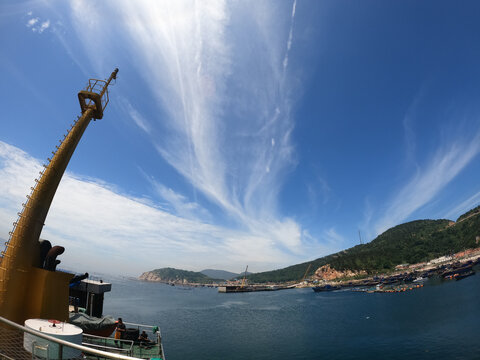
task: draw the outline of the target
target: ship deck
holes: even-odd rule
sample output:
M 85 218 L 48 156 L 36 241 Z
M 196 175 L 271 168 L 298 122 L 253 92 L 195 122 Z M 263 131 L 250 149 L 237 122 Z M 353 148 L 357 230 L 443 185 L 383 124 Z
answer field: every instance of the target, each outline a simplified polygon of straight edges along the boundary
M 101 350 L 133 357 L 135 358 L 148 359 L 165 359 L 163 352 L 162 344 L 157 342 L 148 344 L 140 344 L 126 340 L 116 340 L 112 338 L 105 338 L 88 336 L 84 336 L 83 345 Z M 96 359 L 99 357 L 93 357 Z

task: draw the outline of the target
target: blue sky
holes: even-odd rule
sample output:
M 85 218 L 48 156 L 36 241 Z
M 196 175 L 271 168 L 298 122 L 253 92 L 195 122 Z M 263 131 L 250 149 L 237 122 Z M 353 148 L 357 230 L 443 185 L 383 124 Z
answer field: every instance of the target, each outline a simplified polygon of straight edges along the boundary
M 480 29 L 478 1 L 426 1 L 109 1 L 2 1 L 0 5 L 0 58 L 2 113 L 0 129 L 0 237 L 5 239 L 43 163 L 80 111 L 76 94 L 91 77 L 105 78 L 118 66 L 118 81 L 110 90 L 110 101 L 103 119 L 90 124 L 72 159 L 52 206 L 41 236 L 67 248 L 61 265 L 77 271 L 118 272 L 135 275 L 151 269 L 169 266 L 191 270 L 215 268 L 241 272 L 247 264 L 252 272 L 274 269 L 309 260 L 359 244 L 359 231 L 366 242 L 390 227 L 413 219 L 440 218 L 454 219 L 480 202 L 480 104 Z

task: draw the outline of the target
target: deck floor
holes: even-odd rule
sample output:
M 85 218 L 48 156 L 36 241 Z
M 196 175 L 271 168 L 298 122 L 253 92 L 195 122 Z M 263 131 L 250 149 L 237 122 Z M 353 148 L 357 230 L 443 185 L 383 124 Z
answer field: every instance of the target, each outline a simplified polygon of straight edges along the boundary
M 89 339 L 88 342 L 83 344 L 97 349 L 129 356 L 145 359 L 160 359 L 164 360 L 161 344 L 156 343 L 152 343 L 147 345 L 133 344 L 123 342 L 119 341 L 115 342 L 115 339 L 111 338 L 105 339 L 105 338 L 96 342 L 95 339 Z

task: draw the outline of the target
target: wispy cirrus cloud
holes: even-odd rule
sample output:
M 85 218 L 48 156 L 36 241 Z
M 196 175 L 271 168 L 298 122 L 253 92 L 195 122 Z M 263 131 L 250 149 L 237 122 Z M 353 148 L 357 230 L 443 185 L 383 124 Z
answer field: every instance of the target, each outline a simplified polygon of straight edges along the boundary
M 321 201 L 322 204 L 325 205 L 327 204 L 332 195 L 333 191 L 324 176 L 316 174 L 312 180 L 308 182 L 306 186 L 307 190 L 309 196 L 308 197 L 311 204 L 312 209 L 317 209 L 317 201 Z
M 437 150 L 435 154 L 425 166 L 419 167 L 411 179 L 394 194 L 396 194 L 386 207 L 384 213 L 375 224 L 374 228 L 376 235 L 391 227 L 400 223 L 406 219 L 416 211 L 429 202 L 465 168 L 470 162 L 480 151 L 480 131 L 471 136 L 463 136 L 446 143 Z
M 330 228 L 324 232 L 324 236 L 327 241 L 332 244 L 334 244 L 337 246 L 344 242 L 346 242 L 345 241 L 344 237 L 337 232 L 335 228 Z
M 153 179 L 149 179 L 152 185 L 156 192 L 164 202 L 166 202 L 176 215 L 185 218 L 201 220 L 200 219 L 204 221 L 211 218 L 211 216 L 206 209 L 202 208 L 198 203 L 190 201 L 183 195 L 174 191 L 174 190 L 165 186 L 161 183 Z
M 285 72 L 288 65 L 288 56 L 292 45 L 293 39 L 293 31 L 296 8 L 296 0 L 294 0 L 292 8 L 291 21 L 290 29 L 288 39 L 287 45 L 287 49 L 283 62 L 283 66 Z
M 445 218 L 450 219 L 455 216 L 456 217 L 479 205 L 480 203 L 480 191 L 479 191 L 468 198 L 453 208 L 444 215 Z
M 418 166 L 417 161 L 415 155 L 417 148 L 417 137 L 414 128 L 418 110 L 419 107 L 426 94 L 426 85 L 423 85 L 417 92 L 414 97 L 412 102 L 407 110 L 402 122 L 404 131 L 405 144 L 406 158 L 406 163 L 411 165 Z
M 290 137 L 295 124 L 290 114 L 291 103 L 287 78 L 288 58 L 294 39 L 293 32 L 296 7 L 296 2 L 292 3 L 291 13 L 287 13 L 269 4 L 254 2 L 228 3 L 224 1 L 195 2 L 185 1 L 161 3 L 150 1 L 130 2 L 126 1 L 104 2 L 101 10 L 116 15 L 100 21 L 89 15 L 82 3 L 74 1 L 71 8 L 73 23 L 95 65 L 102 66 L 96 55 L 99 46 L 112 52 L 125 51 L 136 61 L 132 64 L 150 87 L 149 95 L 160 104 L 165 117 L 149 120 L 151 139 L 160 156 L 190 182 L 193 188 L 237 223 L 238 228 L 246 230 L 256 238 L 267 238 L 287 253 L 298 254 L 302 252 L 302 233 L 300 225 L 292 219 L 280 217 L 277 204 L 279 192 L 286 173 L 295 166 L 294 148 Z M 184 208 L 182 190 L 163 187 L 160 193 L 172 203 Z M 122 48 L 116 48 L 111 40 L 122 36 Z M 146 125 L 129 111 L 138 126 L 145 131 Z
M 129 115 L 129 117 L 137 127 L 149 135 L 151 132 L 151 126 L 148 120 L 135 108 L 132 105 L 126 98 L 120 96 L 117 104 L 122 107 L 123 112 Z

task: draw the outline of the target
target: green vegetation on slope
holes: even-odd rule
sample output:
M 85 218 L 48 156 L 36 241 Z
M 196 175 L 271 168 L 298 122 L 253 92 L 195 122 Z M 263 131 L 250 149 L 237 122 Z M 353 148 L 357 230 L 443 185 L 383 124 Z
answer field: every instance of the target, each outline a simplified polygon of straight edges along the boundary
M 462 215 L 457 219 L 457 222 L 461 221 L 475 214 L 476 214 L 480 213 L 480 206 L 478 206 L 473 209 Z
M 149 271 L 159 277 L 164 281 L 169 282 L 175 282 L 184 281 L 191 283 L 195 283 L 208 284 L 213 283 L 224 282 L 224 279 L 215 279 L 201 273 L 197 272 L 190 271 L 171 268 L 163 268 Z
M 209 277 L 214 278 L 228 280 L 238 277 L 243 275 L 235 273 L 222 270 L 208 269 L 206 269 L 199 272 Z
M 365 270 L 370 273 L 384 272 L 391 270 L 398 264 L 407 263 L 411 264 L 430 260 L 437 257 L 461 251 L 465 249 L 477 247 L 476 236 L 480 236 L 480 207 L 478 207 L 459 217 L 459 220 L 465 220 L 452 225 L 451 220 L 418 220 L 396 226 L 386 231 L 369 243 L 362 245 L 358 245 L 349 249 L 308 262 L 277 270 L 249 275 L 248 279 L 252 282 L 277 282 L 300 281 L 309 265 L 312 264 L 308 274 L 310 276 L 320 267 L 327 264 L 337 270 Z

